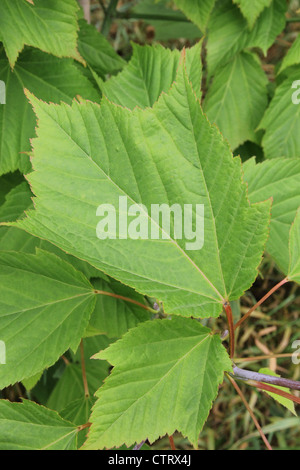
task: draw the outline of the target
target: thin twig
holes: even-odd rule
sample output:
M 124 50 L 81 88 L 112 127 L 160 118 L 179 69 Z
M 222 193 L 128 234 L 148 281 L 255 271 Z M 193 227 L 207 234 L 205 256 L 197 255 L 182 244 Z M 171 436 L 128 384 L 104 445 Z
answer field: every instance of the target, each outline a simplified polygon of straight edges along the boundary
M 295 390 L 300 390 L 300 382 L 280 377 L 264 374 L 256 372 L 238 368 L 239 367 L 233 367 L 234 377 L 236 379 L 247 380 L 245 381 L 252 380 L 269 384 L 276 385 L 290 389 Z
M 288 282 L 290 281 L 288 280 L 290 279 L 286 278 L 282 280 L 275 286 L 261 299 L 234 325 L 234 329 L 237 329 L 253 312 L 266 300 L 277 290 L 283 285 Z
M 268 450 L 273 450 L 271 446 L 263 432 L 261 427 L 256 418 L 253 412 L 245 398 L 243 393 L 233 378 L 228 374 L 227 375 L 227 376 L 237 392 L 242 400 L 254 423 Z

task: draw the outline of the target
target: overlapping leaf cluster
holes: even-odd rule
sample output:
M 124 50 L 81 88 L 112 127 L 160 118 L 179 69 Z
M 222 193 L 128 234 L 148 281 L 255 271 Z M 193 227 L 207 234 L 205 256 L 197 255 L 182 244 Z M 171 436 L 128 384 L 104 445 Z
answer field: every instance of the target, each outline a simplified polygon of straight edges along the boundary
M 6 85 L 6 104 L 0 105 L 0 339 L 6 346 L 6 364 L 0 364 L 0 389 L 20 382 L 47 408 L 30 401 L 18 404 L 0 400 L 1 448 L 37 449 L 99 449 L 133 445 L 147 439 L 151 442 L 178 429 L 196 448 L 198 437 L 231 362 L 218 334 L 201 325 L 202 318 L 219 317 L 226 302 L 240 298 L 255 281 L 265 248 L 286 276 L 300 283 L 300 201 L 299 180 L 300 176 L 299 109 L 290 99 L 290 86 L 298 77 L 294 66 L 299 63 L 299 40 L 295 42 L 279 68 L 280 84 L 269 104 L 268 81 L 255 50 L 266 52 L 285 26 L 285 8 L 280 0 L 230 1 L 201 0 L 194 2 L 175 0 L 176 4 L 209 38 L 181 52 L 158 46 L 133 46 L 133 55 L 127 64 L 102 35 L 82 18 L 75 0 L 65 2 L 38 0 L 17 0 L 15 9 L 8 0 L 0 0 L 0 78 Z M 191 204 L 204 204 L 204 248 L 188 251 L 186 239 L 177 239 L 158 224 L 159 239 L 97 239 L 97 206 L 110 203 L 117 207 L 121 195 L 130 204 L 140 205 L 142 222 L 153 223 L 149 209 L 152 204 Z M 243 164 L 231 152 L 248 141 L 261 144 L 267 160 L 257 164 L 254 157 Z M 204 44 L 207 50 L 207 92 L 203 98 L 201 54 Z M 92 424 L 86 441 L 86 422 Z M 81 377 L 84 362 L 86 383 Z

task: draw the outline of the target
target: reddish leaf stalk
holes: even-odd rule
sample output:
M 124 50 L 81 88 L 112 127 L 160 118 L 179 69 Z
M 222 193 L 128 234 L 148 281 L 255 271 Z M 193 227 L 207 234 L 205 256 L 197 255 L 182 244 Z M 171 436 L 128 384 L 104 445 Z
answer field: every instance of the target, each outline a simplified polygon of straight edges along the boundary
M 233 316 L 231 307 L 229 303 L 230 302 L 225 302 L 223 305 L 226 313 L 228 325 L 229 333 L 229 339 L 230 357 L 233 358 L 234 356 L 235 338 L 234 331 Z
M 83 430 L 84 429 L 89 428 L 91 425 L 91 423 L 87 422 L 89 423 L 86 423 L 77 427 L 77 431 L 79 432 Z
M 272 386 L 271 386 L 267 384 L 254 381 L 251 380 L 246 383 L 248 384 L 264 391 L 270 392 L 279 395 L 292 401 L 295 403 L 300 404 L 300 398 L 296 396 Z
M 174 442 L 173 436 L 168 436 L 170 444 L 171 449 L 175 451 L 176 451 L 176 448 Z
M 98 290 L 94 290 L 95 294 L 105 295 L 132 303 L 140 307 L 149 311 L 153 311 L 154 310 L 150 308 L 152 307 L 149 307 L 133 299 L 131 299 L 127 297 L 112 293 L 104 291 Z
M 277 290 L 283 285 L 288 282 L 289 282 L 289 278 L 285 278 L 282 280 L 275 286 L 261 299 L 238 321 L 234 326 L 234 329 L 237 329 L 251 314 Z
M 273 450 L 271 446 L 263 432 L 261 427 L 256 418 L 252 410 L 246 400 L 241 390 L 237 384 L 234 379 L 227 374 L 227 376 L 237 392 L 242 400 L 254 423 L 258 431 L 268 450 Z

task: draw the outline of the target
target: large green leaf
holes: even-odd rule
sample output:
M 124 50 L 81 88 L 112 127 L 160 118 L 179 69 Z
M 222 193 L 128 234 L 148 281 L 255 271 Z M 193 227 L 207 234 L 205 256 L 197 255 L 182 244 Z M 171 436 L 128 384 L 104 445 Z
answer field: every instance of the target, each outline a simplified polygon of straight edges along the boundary
M 10 252 L 0 252 L 0 315 L 1 319 L 0 330 L 0 337 L 6 347 L 6 364 L 0 367 L 0 388 L 32 376 L 47 367 L 52 365 L 68 348 L 76 349 L 84 333 L 95 304 L 95 294 L 91 285 L 85 277 L 66 262 L 49 253 L 39 250 L 36 255 L 32 255 Z
M 34 136 L 36 121 L 34 114 L 24 94 L 24 88 L 28 89 L 41 99 L 55 103 L 62 101 L 69 103 L 77 95 L 96 101 L 99 99 L 99 95 L 92 85 L 75 66 L 71 59 L 60 59 L 36 50 L 29 49 L 22 53 L 13 71 L 12 71 L 4 53 L 0 54 L 0 79 L 6 83 L 6 104 L 0 106 L 0 175 L 18 169 L 25 173 L 31 169 L 28 156 L 24 152 L 30 152 L 30 138 Z
M 231 362 L 218 336 L 212 335 L 210 330 L 195 320 L 176 317 L 172 320 L 157 320 L 140 324 L 137 328 L 130 330 L 122 339 L 94 357 L 108 360 L 114 367 L 112 373 L 97 393 L 98 398 L 91 417 L 92 426 L 84 449 L 99 449 L 117 447 L 124 443 L 128 446 L 146 439 L 152 442 L 166 434 L 172 435 L 177 430 L 187 437 L 196 447 L 199 434 L 207 418 L 210 409 L 218 391 L 218 386 L 223 380 L 224 371 L 231 371 Z
M 195 0 L 192 2 L 189 0 L 174 0 L 176 5 L 184 12 L 186 16 L 198 26 L 201 31 L 205 32 L 208 21 L 216 0 Z
M 0 38 L 3 43 L 11 65 L 13 68 L 19 54 L 25 45 L 32 46 L 60 57 L 70 57 L 83 61 L 77 49 L 77 31 L 78 27 L 76 14 L 79 7 L 76 0 L 40 0 L 34 0 L 34 5 L 29 3 L 25 0 L 0 0 Z
M 270 7 L 272 0 L 233 0 L 234 3 L 238 5 L 244 17 L 246 18 L 250 28 L 252 28 L 257 19 L 261 13 L 266 7 Z
M 219 0 L 212 14 L 208 27 L 209 31 L 207 45 L 207 62 L 209 74 L 213 74 L 218 66 L 226 63 L 239 52 L 249 48 L 260 48 L 265 55 L 286 24 L 285 15 L 287 4 L 281 0 L 273 0 L 271 6 L 263 11 L 250 32 L 248 25 L 237 6 L 233 4 L 231 0 Z
M 256 128 L 261 120 L 268 103 L 267 88 L 268 81 L 266 76 L 261 67 L 260 63 L 250 53 L 239 53 L 229 63 L 222 67 L 217 69 L 212 84 L 209 88 L 204 103 L 204 110 L 210 122 L 216 123 L 222 133 L 227 140 L 233 150 L 246 141 L 257 141 Z
M 87 261 L 107 274 L 147 295 L 164 301 L 166 311 L 187 316 L 215 316 L 221 313 L 223 302 L 240 297 L 255 280 L 266 240 L 270 209 L 270 201 L 250 206 L 246 194 L 246 186 L 242 181 L 240 158 L 234 158 L 217 129 L 209 124 L 191 87 L 184 70 L 180 68 L 177 80 L 169 95 L 164 94 L 152 109 L 129 111 L 104 100 L 101 106 L 88 102 L 73 102 L 73 107 L 48 105 L 31 96 L 39 121 L 38 138 L 34 140 L 34 171 L 28 177 L 35 196 L 35 210 L 28 212 L 28 217 L 15 225 L 50 241 L 69 253 Z M 140 216 L 141 224 L 156 228 L 158 238 L 134 237 L 125 238 L 122 234 L 116 233 L 116 239 L 97 239 L 96 227 L 98 223 L 97 210 L 99 204 L 112 204 L 118 216 L 120 197 L 129 205 L 142 203 Z M 182 208 L 188 203 L 195 222 L 197 204 L 204 205 L 204 247 L 202 234 L 203 218 L 199 216 L 197 222 L 197 245 L 190 245 L 191 241 L 174 234 L 173 219 L 169 230 L 151 214 L 152 204 L 163 204 L 170 206 L 176 203 Z
M 290 260 L 288 278 L 293 281 L 300 283 L 300 208 L 296 215 L 294 222 L 291 227 L 289 244 Z
M 243 164 L 245 180 L 248 185 L 248 194 L 251 202 L 255 203 L 272 197 L 273 201 L 270 228 L 270 233 L 266 248 L 268 252 L 273 258 L 282 271 L 287 275 L 289 266 L 289 234 L 290 228 L 300 204 L 300 191 L 299 187 L 300 175 L 300 160 L 296 159 L 279 159 L 269 160 L 255 165 L 255 157 Z
M 25 400 L 21 403 L 14 403 L 4 400 L 0 400 L 0 425 L 1 429 L 0 446 L 0 450 L 75 450 L 78 430 L 74 424 L 61 418 L 55 411 L 50 410 L 31 401 Z
M 300 104 L 296 104 L 293 99 L 293 94 L 298 92 L 293 87 L 294 82 L 298 82 L 299 78 L 299 74 L 298 70 L 293 70 L 288 76 L 276 89 L 275 94 L 258 128 L 266 131 L 262 141 L 263 148 L 266 158 L 286 157 L 291 158 L 295 157 L 300 158 L 300 141 L 299 137 L 300 131 Z
M 173 50 L 163 48 L 161 45 L 151 46 L 140 46 L 133 43 L 133 54 L 130 61 L 120 74 L 101 84 L 101 89 L 103 93 L 110 101 L 128 108 L 133 109 L 137 106 L 141 108 L 145 108 L 153 105 L 157 100 L 162 92 L 168 92 L 176 77 L 176 73 L 183 56 L 177 49 Z M 202 71 L 201 60 L 201 41 L 195 47 L 185 50 L 185 61 L 188 75 L 198 96 L 200 97 Z

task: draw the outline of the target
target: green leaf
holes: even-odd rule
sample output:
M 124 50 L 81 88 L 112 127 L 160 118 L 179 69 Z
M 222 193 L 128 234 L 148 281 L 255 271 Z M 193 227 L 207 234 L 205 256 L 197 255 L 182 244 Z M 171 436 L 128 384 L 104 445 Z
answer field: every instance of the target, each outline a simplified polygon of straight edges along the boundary
M 246 141 L 257 142 L 256 128 L 261 120 L 268 103 L 267 88 L 268 80 L 259 63 L 256 58 L 247 53 L 240 53 L 233 58 L 230 62 L 221 68 L 217 69 L 212 84 L 209 88 L 204 103 L 204 110 L 209 120 L 217 125 L 224 136 L 228 141 L 233 150 Z
M 272 0 L 251 0 L 249 3 L 249 0 L 233 0 L 234 3 L 238 5 L 243 15 L 246 19 L 251 29 L 253 28 L 254 24 L 261 13 L 266 7 L 270 7 Z
M 12 252 L 0 252 L 0 315 L 1 319 L 0 332 L 0 337 L 6 346 L 6 364 L 0 367 L 0 389 L 31 376 L 50 366 L 69 348 L 76 349 L 87 326 L 91 314 L 95 305 L 95 295 L 92 287 L 85 277 L 66 262 L 49 253 L 38 250 L 36 255 L 29 255 Z
M 300 129 L 300 104 L 294 103 L 293 96 L 298 93 L 299 97 L 299 86 L 297 91 L 293 88 L 293 84 L 299 80 L 299 71 L 294 71 L 289 74 L 288 78 L 281 83 L 276 89 L 275 94 L 258 128 L 266 131 L 262 141 L 262 144 L 266 158 L 286 157 L 291 158 L 300 158 L 300 141 L 299 137 Z
M 253 48 L 260 48 L 266 56 L 267 51 L 284 28 L 286 23 L 285 14 L 287 8 L 287 4 L 281 0 L 273 0 L 271 6 L 263 11 L 251 31 L 249 31 L 247 22 L 242 15 L 238 7 L 229 0 L 219 0 L 212 14 L 208 27 L 209 31 L 207 45 L 207 62 L 209 75 L 213 74 L 218 66 L 226 64 L 230 60 L 238 53 L 246 49 Z
M 285 56 L 280 67 L 279 72 L 280 73 L 282 72 L 289 67 L 298 64 L 300 64 L 300 34 L 299 34 L 291 47 L 288 52 Z
M 89 327 L 86 334 L 88 334 L 89 328 L 93 331 L 104 334 L 110 338 L 116 338 L 121 336 L 131 328 L 137 326 L 140 322 L 145 321 L 150 319 L 150 312 L 144 308 L 147 308 L 143 296 L 137 293 L 137 292 L 113 279 L 103 280 L 105 279 L 98 279 L 93 282 L 94 287 L 98 292 L 96 306 L 94 311 L 91 317 Z
M 215 126 L 211 126 L 205 116 L 182 67 L 169 95 L 163 94 L 153 109 L 129 111 L 104 100 L 101 106 L 89 102 L 73 103 L 72 107 L 48 105 L 31 96 L 39 121 L 38 138 L 34 140 L 34 171 L 28 178 L 35 195 L 35 211 L 29 211 L 27 218 L 13 224 L 57 245 L 62 249 L 88 262 L 112 277 L 144 294 L 164 301 L 166 312 L 189 316 L 204 317 L 217 316 L 221 312 L 224 301 L 238 299 L 255 280 L 266 240 L 270 211 L 270 201 L 250 206 L 242 178 L 240 158 L 234 158 Z M 147 239 L 133 237 L 98 240 L 96 230 L 99 220 L 96 215 L 99 204 L 113 204 L 118 215 L 121 195 L 129 205 L 143 203 L 140 216 L 144 225 L 157 227 L 159 242 L 149 234 Z M 203 204 L 205 213 L 204 248 L 202 244 L 202 217 L 198 218 L 197 245 L 190 246 L 185 238 L 174 238 L 173 222 L 169 232 L 151 213 L 152 204 L 163 204 L 170 206 L 176 203 L 182 208 L 188 203 L 195 214 L 197 204 Z
M 195 0 L 192 2 L 189 0 L 174 0 L 175 4 L 183 11 L 186 16 L 198 26 L 201 31 L 205 32 L 208 21 L 211 13 L 215 4 L 216 0 Z
M 29 3 L 25 0 L 14 0 L 13 6 L 11 0 L 0 0 L 0 35 L 6 51 L 11 66 L 14 67 L 16 61 L 25 44 L 31 46 L 60 57 L 70 57 L 82 61 L 81 57 L 77 50 L 77 31 L 78 27 L 76 14 L 79 7 L 75 0 L 66 0 L 62 2 L 59 0 L 34 0 L 34 5 Z
M 112 102 L 128 108 L 133 109 L 137 106 L 141 108 L 152 107 L 162 92 L 168 92 L 176 77 L 176 72 L 183 57 L 179 50 L 175 49 L 173 51 L 164 48 L 160 45 L 150 46 L 140 46 L 133 43 L 133 54 L 131 60 L 121 73 L 101 85 L 101 89 L 104 95 Z M 200 90 L 201 86 L 202 68 L 201 63 L 201 41 L 197 45 L 185 51 L 187 73 L 199 98 L 201 94 Z
M 105 275 L 89 264 L 79 259 L 65 253 L 55 246 L 48 242 L 33 236 L 26 232 L 15 227 L 1 226 L 2 223 L 14 221 L 24 217 L 24 211 L 32 207 L 32 194 L 27 183 L 25 181 L 14 188 L 8 193 L 4 204 L 0 207 L 0 251 L 13 251 L 31 254 L 35 254 L 37 247 L 56 255 L 74 266 L 78 270 L 82 272 L 87 278 L 96 277 L 105 277 Z
M 254 203 L 271 198 L 273 199 L 269 238 L 266 247 L 267 252 L 271 255 L 280 269 L 287 275 L 289 266 L 289 236 L 290 228 L 300 204 L 300 193 L 299 189 L 300 171 L 300 160 L 296 159 L 277 159 L 269 160 L 255 165 L 255 157 L 243 164 L 245 181 L 248 183 L 248 193 L 250 201 Z
M 63 101 L 69 103 L 77 95 L 96 101 L 99 99 L 99 94 L 77 68 L 71 59 L 59 59 L 39 51 L 27 49 L 20 57 L 13 71 L 12 71 L 4 53 L 0 54 L 0 79 L 6 83 L 6 104 L 0 106 L 0 175 L 18 169 L 25 173 L 31 169 L 28 156 L 24 152 L 30 152 L 30 143 L 29 139 L 35 135 L 36 118 L 24 94 L 24 88 L 28 89 L 41 99 L 55 103 Z
M 206 420 L 213 402 L 216 397 L 219 385 L 223 380 L 224 371 L 231 371 L 231 362 L 218 336 L 212 335 L 210 330 L 195 320 L 176 317 L 174 319 L 156 320 L 140 324 L 137 328 L 130 330 L 124 337 L 96 356 L 96 358 L 108 360 L 114 367 L 110 376 L 96 394 L 98 398 L 91 416 L 92 425 L 84 449 L 100 449 L 118 447 L 124 443 L 128 446 L 146 439 L 151 443 L 165 434 L 172 435 L 177 429 L 196 446 L 199 434 Z
M 60 417 L 57 413 L 31 401 L 25 400 L 21 403 L 14 403 L 4 400 L 0 400 L 0 425 L 1 429 L 0 450 L 76 450 L 77 431 L 76 426 Z
M 290 255 L 290 261 L 288 277 L 291 280 L 300 283 L 300 210 L 298 210 L 293 224 L 290 231 L 289 249 Z
M 106 38 L 102 34 L 98 32 L 94 26 L 89 24 L 84 20 L 79 20 L 78 49 L 81 55 L 89 66 L 98 74 L 103 77 L 107 74 L 112 74 L 123 68 L 126 63 L 116 52 Z
M 297 416 L 295 409 L 294 402 L 289 399 L 276 394 L 271 392 L 266 391 L 266 393 L 286 408 L 295 415 Z M 277 377 L 280 377 L 280 375 L 275 373 L 275 372 L 267 368 L 262 368 L 259 370 L 259 374 L 260 373 Z M 273 387 L 286 392 L 289 392 L 289 389 L 279 386 L 276 385 Z

